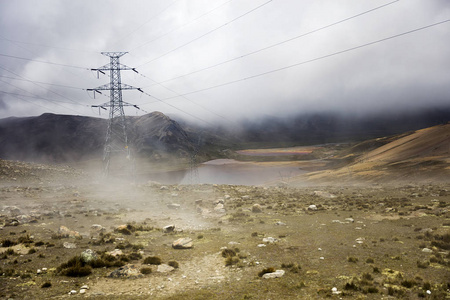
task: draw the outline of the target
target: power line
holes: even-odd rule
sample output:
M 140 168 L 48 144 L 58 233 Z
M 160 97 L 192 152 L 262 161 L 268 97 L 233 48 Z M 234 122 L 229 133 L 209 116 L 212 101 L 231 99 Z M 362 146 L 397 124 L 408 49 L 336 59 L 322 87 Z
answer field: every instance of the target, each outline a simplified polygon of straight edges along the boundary
M 69 65 L 67 64 L 57 63 L 46 61 L 39 60 L 14 56 L 0 53 L 0 56 L 5 57 L 17 59 L 31 61 L 35 62 L 48 64 L 60 66 L 75 68 L 89 70 L 88 68 L 77 66 Z
M 149 19 L 127 34 L 118 39 L 116 43 L 113 44 L 113 46 L 118 44 L 118 42 L 129 36 L 133 34 L 145 25 L 152 21 L 158 16 L 162 14 L 164 12 L 169 8 L 175 4 L 178 0 L 174 0 L 176 1 L 173 1 L 166 7 L 162 10 L 151 17 Z
M 274 0 L 270 0 L 256 7 L 237 17 L 219 26 L 194 39 L 163 54 L 153 59 L 142 64 L 137 67 L 138 68 L 149 63 L 157 60 L 167 55 L 184 47 L 208 35 L 226 26 L 255 11 L 263 7 L 273 1 Z
M 156 99 L 156 100 L 165 104 L 181 112 L 207 124 L 212 126 L 214 125 L 210 123 L 205 120 L 202 119 L 196 116 L 181 109 L 169 103 L 165 102 L 161 99 L 150 94 L 144 91 L 142 91 L 143 93 L 144 94 L 152 98 Z M 149 104 L 148 102 L 147 104 Z
M 65 85 L 63 85 L 51 83 L 36 81 L 33 82 L 40 84 L 50 85 L 58 87 L 68 88 L 72 89 L 85 90 L 85 89 L 77 87 Z M 10 76 L 0 75 L 0 77 L 16 80 L 21 81 L 29 81 L 28 79 L 12 77 Z
M 189 21 L 183 24 L 178 27 L 171 30 L 163 34 L 132 49 L 131 51 L 133 51 L 157 40 L 172 33 L 193 23 L 197 21 L 203 17 L 209 14 L 234 0 L 229 0 L 212 9 L 206 12 L 192 20 Z
M 167 90 L 172 92 L 183 98 L 207 111 L 221 118 L 230 122 L 232 121 L 223 116 L 213 111 L 202 105 L 201 105 L 190 99 L 185 96 L 179 94 L 175 91 L 174 90 L 155 81 L 149 77 L 139 72 L 138 74 L 154 82 Z
M 79 104 L 78 102 L 74 100 L 62 95 L 51 90 L 42 86 L 41 85 L 18 74 L 3 67 L 1 65 L 0 68 L 21 78 L 28 82 L 29 82 L 54 94 L 64 98 L 73 102 L 77 104 Z
M 71 104 L 71 103 L 61 101 L 53 100 L 45 98 L 41 98 L 42 100 L 46 100 L 46 101 L 54 103 L 54 104 L 64 108 L 75 112 L 79 114 L 83 114 L 75 110 L 64 106 L 58 103 L 62 103 Z M 35 96 L 38 96 L 34 94 L 19 87 L 7 82 L 0 79 L 0 81 L 12 86 L 18 89 L 29 93 Z M 31 102 L 30 101 L 22 99 L 23 100 L 29 102 Z M 82 105 L 78 103 L 77 103 L 75 104 Z M 17 99 L 17 96 L 13 96 L 16 97 Z
M 42 105 L 36 103 L 32 101 L 31 101 L 21 98 L 18 96 L 13 95 L 13 97 L 14 97 L 20 100 L 25 101 L 32 104 L 36 106 L 38 106 L 45 109 L 49 111 L 52 111 L 56 113 L 58 112 L 56 111 L 55 110 Z
M 168 82 L 184 77 L 210 69 L 214 68 L 227 63 L 244 58 L 249 56 L 272 48 L 295 40 L 331 27 L 353 19 L 369 13 L 385 7 L 393 4 L 401 0 L 396 0 L 391 2 L 371 9 L 355 15 L 341 20 L 322 27 L 316 29 L 276 43 L 253 51 L 221 62 L 194 71 L 168 79 L 158 82 L 163 83 Z
M 257 74 L 239 79 L 231 81 L 201 89 L 181 94 L 179 96 L 169 97 L 161 100 L 167 100 L 200 92 L 213 89 L 224 86 L 255 78 L 295 67 L 320 60 L 338 55 L 352 51 L 386 41 L 399 37 L 406 35 L 445 23 L 450 21 L 449 19 L 443 21 L 435 23 L 405 32 L 388 37 L 371 42 L 361 45 L 349 48 L 329 54 L 325 55 L 312 59 L 290 65 L 280 68 Z
M 40 47 L 57 49 L 62 50 L 80 52 L 93 53 L 97 53 L 95 51 L 89 50 L 73 49 L 69 48 L 52 46 L 33 43 L 20 41 L 14 40 L 9 39 L 4 37 L 5 36 L 0 35 L 0 39 L 5 40 L 12 43 L 25 44 L 25 45 L 36 46 Z

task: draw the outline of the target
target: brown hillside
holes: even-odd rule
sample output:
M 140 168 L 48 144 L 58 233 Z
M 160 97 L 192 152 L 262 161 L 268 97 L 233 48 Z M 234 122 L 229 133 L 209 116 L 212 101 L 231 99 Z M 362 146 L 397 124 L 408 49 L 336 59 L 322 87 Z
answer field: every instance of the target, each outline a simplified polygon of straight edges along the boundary
M 366 160 L 371 161 L 375 161 L 394 162 L 417 158 L 432 157 L 449 156 L 450 146 L 450 124 L 446 124 L 423 129 L 415 132 L 407 136 L 398 139 L 369 152 L 366 156 Z
M 448 182 L 450 178 L 450 124 L 445 124 L 418 130 L 406 135 L 401 135 L 397 138 L 373 150 L 369 150 L 365 153 L 352 153 L 360 158 L 356 161 L 337 169 L 333 170 L 321 171 L 307 174 L 308 180 L 318 183 L 347 182 L 395 182 L 399 181 L 414 182 L 424 181 L 443 182 Z M 299 178 L 298 183 L 304 179 Z

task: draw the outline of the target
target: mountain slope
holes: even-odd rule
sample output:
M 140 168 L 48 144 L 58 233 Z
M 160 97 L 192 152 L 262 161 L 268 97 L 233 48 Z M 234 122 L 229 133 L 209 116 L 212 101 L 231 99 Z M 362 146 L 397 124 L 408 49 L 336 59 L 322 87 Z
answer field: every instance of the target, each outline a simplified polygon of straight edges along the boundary
M 69 162 L 85 160 L 101 156 L 104 144 L 107 125 L 107 120 L 96 118 L 76 116 L 51 114 L 47 113 L 37 117 L 19 118 L 9 118 L 0 120 L 0 158 L 13 160 L 47 162 Z M 188 156 L 192 150 L 192 146 L 186 133 L 177 123 L 161 113 L 156 112 L 138 117 L 126 117 L 130 145 L 135 152 L 155 159 L 159 159 L 167 154 L 184 157 Z
M 450 123 L 436 126 L 415 131 L 408 134 L 404 134 L 394 137 L 379 139 L 387 142 L 380 146 L 365 152 L 358 152 L 358 158 L 352 159 L 350 163 L 345 166 L 334 170 L 330 170 L 312 173 L 308 175 L 309 179 L 315 181 L 342 181 L 346 182 L 353 181 L 372 181 L 383 182 L 428 180 L 439 181 L 448 181 L 450 177 Z M 363 144 L 373 144 L 368 141 Z

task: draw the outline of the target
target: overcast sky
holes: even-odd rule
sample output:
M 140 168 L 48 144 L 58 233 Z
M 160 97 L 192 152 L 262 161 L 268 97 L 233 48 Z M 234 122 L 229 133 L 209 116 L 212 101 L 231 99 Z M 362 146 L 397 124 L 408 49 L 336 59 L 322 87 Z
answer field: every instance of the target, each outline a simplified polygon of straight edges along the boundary
M 90 106 L 109 102 L 108 92 L 95 96 L 85 90 L 109 83 L 109 77 L 89 70 L 109 63 L 109 57 L 101 55 L 102 51 L 128 51 L 120 60 L 122 64 L 136 68 L 140 75 L 130 71 L 122 71 L 122 82 L 142 89 L 146 94 L 135 91 L 123 91 L 123 100 L 138 105 L 142 110 L 126 109 L 128 115 L 141 115 L 147 112 L 158 111 L 199 121 L 224 122 L 245 117 L 280 116 L 305 112 L 328 111 L 359 113 L 405 110 L 446 105 L 450 102 L 450 0 L 402 0 L 398 1 L 360 0 L 144 0 L 127 1 L 105 0 L 52 1 L 48 0 L 0 1 L 0 117 L 40 115 L 45 112 L 93 116 L 98 116 L 99 110 Z M 448 22 L 400 36 L 394 36 L 444 21 Z M 106 111 L 102 111 L 101 117 L 107 117 Z

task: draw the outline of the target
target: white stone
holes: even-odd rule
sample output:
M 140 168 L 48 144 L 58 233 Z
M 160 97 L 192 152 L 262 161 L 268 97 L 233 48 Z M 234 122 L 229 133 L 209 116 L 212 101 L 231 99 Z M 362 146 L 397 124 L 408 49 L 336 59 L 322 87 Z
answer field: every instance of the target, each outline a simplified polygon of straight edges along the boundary
M 424 248 L 423 247 L 422 252 L 427 253 L 431 253 L 434 251 L 428 248 Z
M 324 260 L 324 257 L 321 257 L 318 259 L 323 260 Z
M 266 245 L 264 244 L 258 244 L 257 247 L 266 247 Z
M 317 211 L 317 206 L 313 204 L 308 206 L 308 210 L 313 211 Z
M 425 292 L 429 295 L 432 293 L 430 292 L 432 291 L 428 290 Z
M 268 238 L 263 238 L 262 242 L 263 241 L 265 243 L 271 243 L 271 244 L 276 242 L 279 241 L 275 238 L 271 237 L 266 237 Z
M 85 294 L 86 293 L 86 289 L 80 289 L 79 293 L 81 294 Z
M 77 294 L 77 291 L 76 290 L 72 290 L 68 293 L 71 294 Z
M 262 276 L 265 279 L 269 279 L 282 277 L 285 273 L 285 271 L 283 270 L 276 270 L 276 271 L 271 273 L 267 273 Z

